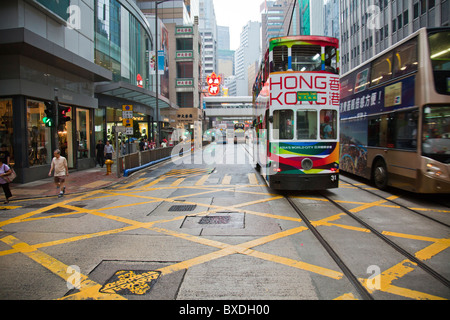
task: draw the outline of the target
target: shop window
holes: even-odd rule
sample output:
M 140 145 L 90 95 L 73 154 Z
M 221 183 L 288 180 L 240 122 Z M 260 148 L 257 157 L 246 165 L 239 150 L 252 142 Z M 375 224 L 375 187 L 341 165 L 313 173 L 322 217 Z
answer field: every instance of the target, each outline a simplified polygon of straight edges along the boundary
M 89 114 L 89 110 L 80 108 L 77 108 L 76 113 L 77 117 L 76 122 L 77 129 L 76 134 L 78 144 L 77 157 L 79 159 L 90 158 L 90 138 L 91 126 Z
M 14 165 L 13 135 L 14 132 L 13 127 L 13 118 L 12 103 L 12 99 L 0 99 L 0 156 L 5 164 L 7 162 L 9 156 L 9 164 Z
M 45 105 L 43 101 L 29 100 L 28 98 L 27 103 L 27 120 L 28 142 L 28 158 L 29 166 L 45 165 L 50 163 L 52 159 L 51 140 L 51 128 L 45 126 L 43 119 L 45 116 Z

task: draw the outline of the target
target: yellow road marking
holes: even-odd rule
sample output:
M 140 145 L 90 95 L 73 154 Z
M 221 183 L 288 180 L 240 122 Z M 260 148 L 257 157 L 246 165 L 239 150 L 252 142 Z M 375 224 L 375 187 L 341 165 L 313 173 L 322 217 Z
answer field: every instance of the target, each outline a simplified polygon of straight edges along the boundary
M 221 184 L 224 185 L 230 185 L 231 183 L 231 176 L 229 175 L 225 175 L 225 176 L 222 181 Z
M 195 184 L 196 186 L 200 186 L 204 185 L 204 184 L 207 180 L 209 177 L 209 175 L 203 175 Z
M 159 183 L 160 182 L 164 181 L 166 178 L 166 176 L 161 176 L 161 177 L 142 187 L 141 188 L 145 189 L 153 186 Z
M 247 174 L 249 181 L 249 183 L 252 185 L 258 185 L 258 180 L 255 173 L 249 173 Z
M 185 178 L 182 178 L 178 179 L 169 186 L 171 187 L 178 187 L 181 183 L 185 181 Z
M 12 236 L 8 236 L 1 239 L 0 240 L 18 250 L 25 255 L 47 269 L 67 282 L 71 280 L 70 277 L 72 274 L 67 272 L 69 266 L 41 251 L 34 248 Z M 89 298 L 113 300 L 125 300 L 122 296 L 114 294 L 103 294 L 98 291 L 102 286 L 89 279 L 86 275 L 80 274 L 80 281 L 81 291 L 90 293 Z
M 85 185 L 82 187 L 89 188 L 97 188 L 107 184 L 111 182 L 112 181 L 103 180 L 99 180 Z
M 143 181 L 148 180 L 145 178 L 140 178 L 142 179 L 138 179 L 128 184 L 124 185 L 119 188 L 117 188 L 119 189 L 117 190 L 126 189 L 135 185 Z

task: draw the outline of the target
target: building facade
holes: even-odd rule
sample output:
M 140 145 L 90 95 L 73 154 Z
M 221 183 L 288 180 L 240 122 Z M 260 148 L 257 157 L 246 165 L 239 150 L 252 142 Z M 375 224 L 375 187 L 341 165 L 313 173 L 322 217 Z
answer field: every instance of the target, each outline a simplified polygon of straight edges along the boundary
M 379 1 L 371 0 L 356 1 L 348 0 L 340 0 L 341 50 L 341 72 L 346 73 L 365 61 L 388 48 L 399 41 L 423 27 L 430 27 L 449 26 L 450 0 L 422 0 L 404 1 L 396 0 L 392 1 L 384 0 Z
M 133 136 L 154 139 L 156 94 L 151 90 L 155 79 L 151 74 L 149 66 L 149 52 L 156 49 L 153 37 L 146 19 L 132 0 L 80 0 L 74 6 L 70 0 L 51 1 L 37 0 L 12 0 L 0 2 L 0 107 L 3 125 L 0 130 L 0 141 L 6 146 L 18 175 L 17 182 L 29 182 L 47 177 L 54 149 L 59 148 L 68 161 L 69 169 L 80 170 L 95 167 L 96 141 L 109 139 L 113 125 L 122 125 L 122 105 L 134 105 Z M 67 109 L 70 121 L 48 128 L 43 121 L 52 102 Z M 158 101 L 160 108 L 177 108 L 162 95 Z

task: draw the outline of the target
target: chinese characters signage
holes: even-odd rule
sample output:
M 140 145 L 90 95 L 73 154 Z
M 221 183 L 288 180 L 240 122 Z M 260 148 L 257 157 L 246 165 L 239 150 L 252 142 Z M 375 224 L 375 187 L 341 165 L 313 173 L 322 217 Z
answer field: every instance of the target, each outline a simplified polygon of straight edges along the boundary
M 209 87 L 208 90 L 209 94 L 214 96 L 219 94 L 220 90 L 221 78 L 220 74 L 218 77 L 214 72 L 209 76 L 207 78 L 207 83 Z
M 178 35 L 189 34 L 193 34 L 193 27 L 189 27 L 181 26 L 180 27 L 176 27 L 175 34 Z

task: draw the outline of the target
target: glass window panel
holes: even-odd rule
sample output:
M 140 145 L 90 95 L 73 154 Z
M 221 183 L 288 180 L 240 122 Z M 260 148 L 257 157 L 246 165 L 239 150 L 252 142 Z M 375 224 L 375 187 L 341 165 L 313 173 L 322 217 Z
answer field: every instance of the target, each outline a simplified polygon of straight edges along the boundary
M 45 111 L 46 108 L 44 102 L 33 100 L 27 100 L 27 120 L 28 142 L 28 161 L 30 167 L 40 165 L 50 164 L 52 152 L 51 147 L 51 128 L 45 126 L 43 119 L 46 116 Z
M 293 110 L 275 110 L 273 117 L 273 136 L 274 140 L 290 140 L 294 139 L 294 114 Z
M 297 110 L 297 140 L 317 140 L 317 111 L 313 110 Z

